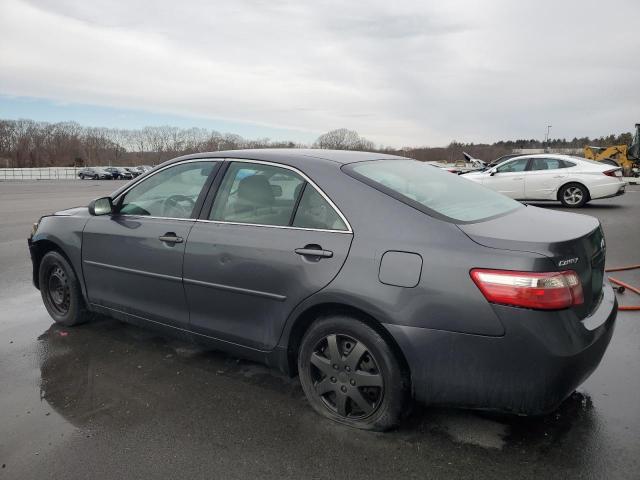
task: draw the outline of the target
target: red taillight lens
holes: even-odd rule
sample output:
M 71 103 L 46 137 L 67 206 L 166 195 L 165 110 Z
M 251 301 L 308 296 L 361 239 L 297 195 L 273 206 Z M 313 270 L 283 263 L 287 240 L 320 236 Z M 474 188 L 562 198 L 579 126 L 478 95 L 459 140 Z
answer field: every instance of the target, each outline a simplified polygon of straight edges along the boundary
M 603 174 L 608 176 L 615 177 L 621 177 L 622 175 L 621 170 L 620 168 L 617 168 L 609 170 L 603 172 Z
M 524 272 L 497 270 L 473 269 L 470 273 L 472 279 L 489 302 L 535 309 L 550 310 L 556 310 L 582 304 L 584 300 L 582 287 L 580 279 L 576 272 L 572 271 L 539 273 L 535 272 Z

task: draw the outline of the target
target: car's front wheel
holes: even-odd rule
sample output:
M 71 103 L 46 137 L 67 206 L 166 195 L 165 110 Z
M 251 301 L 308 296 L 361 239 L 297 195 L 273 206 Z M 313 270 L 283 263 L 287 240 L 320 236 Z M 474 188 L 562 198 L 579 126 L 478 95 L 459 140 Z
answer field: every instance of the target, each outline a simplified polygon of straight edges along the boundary
M 71 266 L 62 254 L 55 251 L 50 251 L 44 255 L 40 263 L 39 272 L 39 286 L 44 304 L 48 312 L 55 322 L 67 326 L 71 326 L 88 321 L 91 317 L 91 313 L 86 309 L 78 280 Z
M 567 207 L 574 208 L 581 207 L 589 201 L 589 192 L 583 185 L 576 183 L 571 183 L 563 186 L 559 193 L 559 198 L 563 205 Z
M 400 362 L 384 338 L 372 328 L 359 320 L 346 316 L 336 315 L 322 318 L 313 323 L 302 339 L 298 357 L 298 369 L 302 387 L 309 402 L 318 413 L 335 421 L 361 429 L 381 431 L 387 430 L 397 425 L 407 404 L 407 388 Z

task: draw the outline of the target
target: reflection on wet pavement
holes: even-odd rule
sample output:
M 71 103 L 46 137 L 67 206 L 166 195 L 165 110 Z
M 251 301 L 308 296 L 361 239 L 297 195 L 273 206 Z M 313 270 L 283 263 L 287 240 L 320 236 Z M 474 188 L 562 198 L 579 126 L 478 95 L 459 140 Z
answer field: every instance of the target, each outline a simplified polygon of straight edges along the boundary
M 599 442 L 594 406 L 588 395 L 576 392 L 551 416 L 529 418 L 441 408 L 416 408 L 399 431 L 381 435 L 356 431 L 333 424 L 318 417 L 307 405 L 298 382 L 263 366 L 206 350 L 110 319 L 102 318 L 93 323 L 74 328 L 52 325 L 38 337 L 36 356 L 40 371 L 39 395 L 51 409 L 69 424 L 63 430 L 69 435 L 69 425 L 75 427 L 74 437 L 120 439 L 124 445 L 151 440 L 149 435 L 162 433 L 163 441 L 153 440 L 149 446 L 169 448 L 173 438 L 224 455 L 243 458 L 261 453 L 249 463 L 269 457 L 323 446 L 316 454 L 320 463 L 333 459 L 338 464 L 349 463 L 343 449 L 348 446 L 371 466 L 389 454 L 398 460 L 422 463 L 441 462 L 441 468 L 456 466 L 462 453 L 465 463 L 479 457 L 495 461 L 497 454 L 515 456 L 516 464 L 535 462 L 541 456 L 555 468 L 575 469 L 590 463 L 590 442 Z M 290 467 L 295 470 L 311 467 L 298 457 Z

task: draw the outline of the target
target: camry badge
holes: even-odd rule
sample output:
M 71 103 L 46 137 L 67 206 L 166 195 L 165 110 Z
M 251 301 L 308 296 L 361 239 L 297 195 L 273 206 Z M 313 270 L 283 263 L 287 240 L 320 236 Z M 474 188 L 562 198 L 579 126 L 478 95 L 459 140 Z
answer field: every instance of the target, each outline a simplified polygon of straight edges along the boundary
M 570 259 L 562 260 L 558 262 L 558 266 L 561 267 L 578 263 L 579 259 L 579 257 L 575 257 Z

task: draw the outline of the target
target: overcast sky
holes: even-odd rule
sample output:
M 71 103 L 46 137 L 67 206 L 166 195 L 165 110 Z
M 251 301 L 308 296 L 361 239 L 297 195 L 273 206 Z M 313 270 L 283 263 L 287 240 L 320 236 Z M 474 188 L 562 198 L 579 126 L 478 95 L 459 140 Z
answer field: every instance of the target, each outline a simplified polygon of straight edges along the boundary
M 396 146 L 445 145 L 453 139 L 478 142 L 520 138 L 543 138 L 546 125 L 553 125 L 551 137 L 595 136 L 632 130 L 635 122 L 640 122 L 640 0 L 578 1 L 403 1 L 159 0 L 1 0 L 0 5 L 0 118 L 23 116 L 47 120 L 77 120 L 110 127 L 166 123 L 214 128 L 247 136 L 310 141 L 328 129 L 347 127 L 380 144 Z

